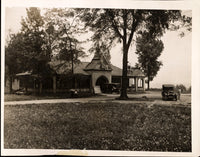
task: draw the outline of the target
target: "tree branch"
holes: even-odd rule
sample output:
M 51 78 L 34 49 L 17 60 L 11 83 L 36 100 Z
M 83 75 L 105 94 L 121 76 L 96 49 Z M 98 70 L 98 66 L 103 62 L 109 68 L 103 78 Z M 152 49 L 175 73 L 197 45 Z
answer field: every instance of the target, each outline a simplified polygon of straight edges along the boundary
M 115 20 L 114 17 L 113 13 L 112 12 L 112 11 L 107 10 L 109 11 L 105 13 L 107 13 L 107 16 L 109 16 L 111 21 L 112 26 L 117 34 L 118 34 L 119 37 L 123 39 L 123 37 L 119 30 Z
M 126 31 L 127 27 L 127 13 L 124 9 L 123 11 L 123 18 L 124 24 L 123 28 L 124 36 L 123 37 L 125 38 L 123 38 L 125 45 L 127 41 L 127 29 Z
M 139 21 L 138 19 L 134 19 L 134 12 L 132 12 L 132 16 L 133 20 L 132 22 L 132 26 L 131 29 L 132 27 L 131 31 L 128 41 L 128 48 L 130 46 L 134 33 Z

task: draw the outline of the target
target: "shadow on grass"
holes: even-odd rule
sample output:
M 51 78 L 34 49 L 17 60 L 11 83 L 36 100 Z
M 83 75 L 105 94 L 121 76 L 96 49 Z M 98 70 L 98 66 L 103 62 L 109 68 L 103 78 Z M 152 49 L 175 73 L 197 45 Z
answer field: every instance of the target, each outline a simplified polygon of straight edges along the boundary
M 50 94 L 46 94 L 35 95 L 33 94 L 29 95 L 25 95 L 9 94 L 5 94 L 4 97 L 4 101 L 16 101 L 31 100 L 35 100 L 50 99 L 61 99 L 78 98 L 82 98 L 95 97 L 95 95 L 88 92 L 89 93 L 86 92 L 82 93 L 78 94 L 80 95 L 74 96 L 73 96 L 69 93 L 64 93 Z
M 119 100 L 128 101 L 132 101 L 130 100 L 135 101 L 149 101 L 162 100 L 162 98 L 158 97 L 151 97 L 143 96 L 141 97 L 129 97 L 126 99 L 121 99 L 120 97 L 116 97 L 115 100 Z M 171 101 L 170 99 L 169 101 Z

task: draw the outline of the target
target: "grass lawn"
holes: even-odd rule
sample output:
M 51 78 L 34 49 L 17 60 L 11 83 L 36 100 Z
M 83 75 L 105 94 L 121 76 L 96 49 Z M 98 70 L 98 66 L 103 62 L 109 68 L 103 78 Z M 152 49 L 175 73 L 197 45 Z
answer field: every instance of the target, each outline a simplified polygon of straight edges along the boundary
M 17 101 L 30 100 L 34 100 L 43 99 L 41 98 L 45 99 L 42 97 L 31 95 L 23 95 L 9 94 L 4 94 L 4 101 Z M 46 99 L 48 99 L 47 97 Z
M 53 94 L 39 95 L 25 95 L 9 94 L 4 94 L 4 101 L 16 101 L 31 100 L 35 100 L 50 99 L 60 99 L 71 98 L 70 93 L 65 94 L 61 94 L 57 93 L 56 95 L 52 93 Z M 90 93 L 84 92 L 85 93 L 81 93 L 80 92 L 79 97 L 89 97 L 94 96 Z
M 121 104 L 112 102 L 102 103 L 79 103 L 45 104 L 23 105 L 5 106 L 4 141 L 5 148 L 28 149 L 76 149 L 99 150 L 118 150 L 151 151 L 191 151 L 191 106 L 176 105 L 168 106 L 154 105 L 149 107 L 145 104 L 127 104 L 125 103 Z

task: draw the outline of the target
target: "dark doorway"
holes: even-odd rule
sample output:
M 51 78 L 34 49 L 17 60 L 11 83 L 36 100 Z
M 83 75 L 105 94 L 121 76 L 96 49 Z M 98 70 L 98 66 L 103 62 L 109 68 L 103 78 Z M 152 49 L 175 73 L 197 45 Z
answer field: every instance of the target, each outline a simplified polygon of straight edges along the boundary
M 109 82 L 107 78 L 104 76 L 102 76 L 98 78 L 96 82 L 96 85 L 99 86 L 100 86 L 102 92 L 105 92 L 104 85 L 104 84 Z

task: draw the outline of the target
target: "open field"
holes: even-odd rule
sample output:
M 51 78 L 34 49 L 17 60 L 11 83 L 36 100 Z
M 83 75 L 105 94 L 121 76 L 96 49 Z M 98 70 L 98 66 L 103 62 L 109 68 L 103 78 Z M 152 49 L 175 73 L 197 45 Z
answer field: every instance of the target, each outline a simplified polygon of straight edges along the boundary
M 99 150 L 123 150 L 146 151 L 191 151 L 191 108 L 189 96 L 184 96 L 181 101 L 176 102 L 172 101 L 164 101 L 160 100 L 160 97 L 151 99 L 150 95 L 148 96 L 149 100 L 139 101 L 125 101 L 122 103 L 119 101 L 112 101 L 112 95 L 110 95 L 110 99 L 102 101 L 96 101 L 63 103 L 16 105 L 5 105 L 4 142 L 5 148 L 30 149 L 76 149 Z

